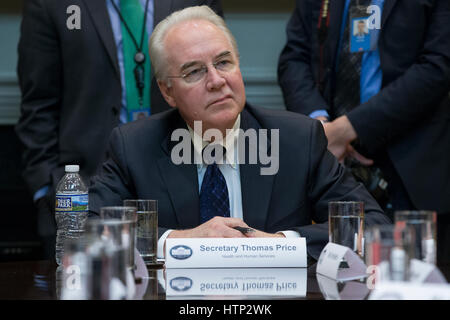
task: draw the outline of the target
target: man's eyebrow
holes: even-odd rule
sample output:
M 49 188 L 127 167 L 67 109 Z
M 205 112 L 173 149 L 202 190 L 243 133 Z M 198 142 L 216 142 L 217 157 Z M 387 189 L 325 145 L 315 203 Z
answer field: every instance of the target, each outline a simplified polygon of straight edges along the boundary
M 200 64 L 202 63 L 199 61 L 190 61 L 192 62 L 188 62 L 182 65 L 181 67 L 181 71 L 183 71 L 195 65 Z
M 191 61 L 186 63 L 181 66 L 181 71 L 183 71 L 193 66 L 197 65 L 201 65 L 203 63 L 199 61 Z M 217 55 L 214 59 L 215 60 L 219 59 L 226 56 L 231 55 L 231 52 L 229 51 L 225 51 Z
M 221 53 L 215 57 L 215 61 L 216 60 L 225 56 L 231 55 L 231 52 L 229 51 L 225 51 Z

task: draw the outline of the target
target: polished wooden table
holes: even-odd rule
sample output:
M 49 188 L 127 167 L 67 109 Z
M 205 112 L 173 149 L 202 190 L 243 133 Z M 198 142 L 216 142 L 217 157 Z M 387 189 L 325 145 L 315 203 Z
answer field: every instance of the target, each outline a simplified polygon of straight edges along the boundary
M 60 287 L 57 280 L 57 264 L 53 261 L 28 261 L 24 262 L 12 262 L 0 263 L 0 300 L 56 300 L 60 299 Z M 164 275 L 164 269 L 158 268 L 147 268 L 148 276 L 144 279 L 138 279 L 137 286 L 141 292 L 138 299 L 149 300 L 186 299 L 277 299 L 320 300 L 324 300 L 324 295 L 319 284 L 314 264 L 307 269 L 305 282 L 306 286 L 306 295 L 300 296 L 262 296 L 240 295 L 226 296 L 222 295 L 218 296 L 172 297 L 167 297 L 164 286 L 165 280 L 160 278 Z M 447 279 L 450 280 L 450 266 L 441 266 L 440 269 Z M 344 299 L 366 299 L 369 292 L 354 296 L 348 296 L 342 298 Z M 338 282 L 337 287 L 340 291 L 345 284 Z
M 57 264 L 53 261 L 27 261 L 23 262 L 12 262 L 0 263 L 0 300 L 56 300 L 60 299 L 60 285 L 57 280 Z M 165 288 L 160 284 L 166 281 L 160 277 L 164 274 L 164 269 L 158 268 L 147 268 L 148 274 L 148 278 L 137 280 L 137 288 L 144 291 L 141 295 L 143 300 L 163 300 L 167 299 Z M 306 296 L 300 297 L 290 297 L 288 298 L 309 299 L 324 299 L 320 290 L 316 279 L 315 268 L 311 267 L 307 271 L 307 289 Z M 275 296 L 270 297 L 237 295 L 227 298 L 238 299 L 263 299 L 278 298 Z M 208 299 L 208 297 L 192 297 L 195 299 Z M 145 284 L 145 288 L 139 287 Z M 214 300 L 218 297 L 210 297 Z

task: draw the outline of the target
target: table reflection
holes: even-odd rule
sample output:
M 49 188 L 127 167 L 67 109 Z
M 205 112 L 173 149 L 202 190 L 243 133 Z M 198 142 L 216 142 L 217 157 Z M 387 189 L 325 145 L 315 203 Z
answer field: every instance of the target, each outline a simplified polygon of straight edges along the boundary
M 136 272 L 136 292 L 134 299 L 140 300 L 191 299 L 247 299 L 259 298 L 264 299 L 296 299 L 300 300 L 345 299 L 368 299 L 364 295 L 366 288 L 363 283 L 357 281 L 341 282 L 331 281 L 327 285 L 327 281 L 316 274 L 316 265 L 312 265 L 306 269 L 293 269 L 289 268 L 273 269 L 200 269 L 201 274 L 211 273 L 219 275 L 225 280 L 225 272 L 241 272 L 241 284 L 245 277 L 250 277 L 250 272 L 265 272 L 261 277 L 266 277 L 266 282 L 273 279 L 267 278 L 280 273 L 286 275 L 288 282 L 296 281 L 296 291 L 285 291 L 286 295 L 281 295 L 278 291 L 272 296 L 266 288 L 266 295 L 257 296 L 256 285 L 253 292 L 251 285 L 245 294 L 241 291 L 233 295 L 224 295 L 223 292 L 216 295 L 210 295 L 196 296 L 181 292 L 176 295 L 166 296 L 166 282 L 174 278 L 170 270 L 168 277 L 164 273 L 162 262 L 159 266 Z M 24 261 L 0 263 L 0 299 L 28 300 L 41 299 L 60 299 L 60 279 L 56 279 L 57 264 L 52 260 L 50 261 Z M 441 265 L 439 268 L 450 281 L 450 265 Z M 304 278 L 305 272 L 307 275 L 306 284 Z M 184 288 L 182 283 L 179 288 Z M 306 289 L 306 297 L 303 295 Z M 353 290 L 356 285 L 357 291 Z
M 343 282 L 334 280 L 322 275 L 317 273 L 316 276 L 319 287 L 323 295 L 326 300 L 362 300 L 366 299 L 370 291 L 364 280 L 359 280 L 347 281 Z
M 248 298 L 253 297 L 305 297 L 307 290 L 307 268 L 236 268 L 216 269 L 165 269 L 165 283 L 166 299 L 187 299 L 191 298 L 196 299 L 202 296 L 233 297 L 240 297 L 244 296 Z

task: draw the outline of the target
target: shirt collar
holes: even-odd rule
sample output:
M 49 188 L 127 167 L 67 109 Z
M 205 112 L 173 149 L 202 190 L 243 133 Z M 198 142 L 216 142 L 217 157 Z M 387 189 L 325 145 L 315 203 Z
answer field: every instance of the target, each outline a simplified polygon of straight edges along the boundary
M 237 147 L 236 149 L 239 133 L 241 116 L 239 114 L 231 130 L 227 128 L 227 131 L 225 139 L 221 141 L 216 141 L 226 149 L 226 153 L 225 156 L 226 160 L 226 164 L 228 164 L 234 169 L 236 169 L 237 161 Z M 199 155 L 202 155 L 202 150 L 211 142 L 203 140 L 189 125 L 187 125 L 191 136 L 191 141 L 203 141 L 201 146 L 197 143 L 193 143 L 194 147 L 194 151 Z M 205 165 L 202 161 L 201 166 Z

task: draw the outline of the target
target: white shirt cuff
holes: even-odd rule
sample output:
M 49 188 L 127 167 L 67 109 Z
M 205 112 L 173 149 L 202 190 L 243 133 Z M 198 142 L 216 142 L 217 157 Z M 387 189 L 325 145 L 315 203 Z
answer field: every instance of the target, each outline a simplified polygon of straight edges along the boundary
M 297 238 L 301 237 L 300 233 L 295 231 L 290 230 L 288 231 L 280 231 L 276 233 L 280 233 L 282 234 L 287 238 Z
M 158 241 L 157 256 L 158 259 L 163 259 L 165 258 L 164 253 L 164 247 L 165 241 L 169 234 L 173 231 L 174 231 L 173 229 L 169 229 L 160 237 Z

